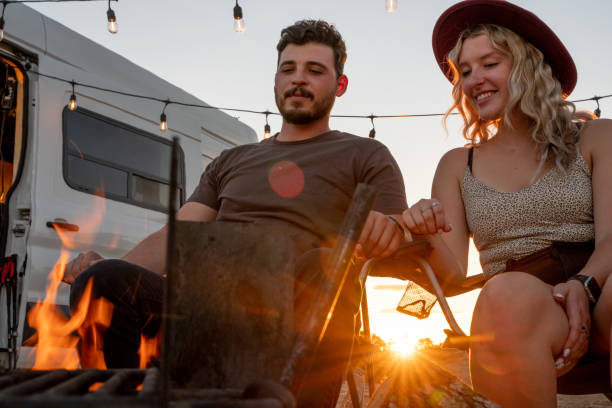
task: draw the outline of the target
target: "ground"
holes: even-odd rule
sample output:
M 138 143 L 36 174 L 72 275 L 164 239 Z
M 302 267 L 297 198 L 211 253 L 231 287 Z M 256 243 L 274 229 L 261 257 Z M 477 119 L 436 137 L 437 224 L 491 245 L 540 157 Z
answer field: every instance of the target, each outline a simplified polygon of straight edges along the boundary
M 423 352 L 427 357 L 435 362 L 443 368 L 458 377 L 464 382 L 469 384 L 468 362 L 467 353 L 463 351 L 455 349 L 436 349 Z M 558 395 L 558 408 L 595 408 L 612 407 L 612 402 L 607 399 L 603 394 L 579 395 L 578 396 L 562 395 Z M 345 381 L 343 385 L 340 397 L 336 408 L 351 408 L 352 406 L 348 392 L 348 388 Z M 357 369 L 356 376 L 358 389 L 364 390 L 366 402 L 368 399 L 367 392 L 364 381 L 364 376 L 362 371 Z

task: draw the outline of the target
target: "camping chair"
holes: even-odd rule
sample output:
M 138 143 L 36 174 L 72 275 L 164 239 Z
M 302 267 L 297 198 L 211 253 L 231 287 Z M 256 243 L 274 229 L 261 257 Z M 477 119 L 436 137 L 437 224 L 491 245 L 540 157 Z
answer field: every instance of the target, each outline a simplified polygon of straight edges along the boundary
M 370 259 L 363 266 L 360 277 L 364 287 L 368 276 L 393 277 L 409 281 L 407 292 L 402 299 L 403 312 L 421 318 L 426 317 L 437 299 L 450 328 L 445 330 L 447 338 L 443 345 L 467 350 L 469 346 L 469 338 L 457 323 L 445 297 L 459 295 L 484 286 L 485 279 L 483 274 L 469 276 L 459 285 L 447 287 L 443 291 L 434 272 L 426 259 L 433 248 L 427 241 L 419 240 L 403 244 L 393 256 L 382 259 Z M 577 395 L 602 393 L 612 401 L 612 391 L 609 372 L 610 362 L 609 358 L 583 361 L 569 373 L 557 380 L 559 394 Z M 365 338 L 370 339 L 369 323 L 366 292 L 364 290 L 361 308 Z M 374 394 L 374 383 L 371 357 L 366 363 L 366 374 L 370 395 Z M 347 378 L 354 408 L 359 406 L 356 402 L 356 394 L 352 390 L 355 386 L 353 373 L 349 372 Z

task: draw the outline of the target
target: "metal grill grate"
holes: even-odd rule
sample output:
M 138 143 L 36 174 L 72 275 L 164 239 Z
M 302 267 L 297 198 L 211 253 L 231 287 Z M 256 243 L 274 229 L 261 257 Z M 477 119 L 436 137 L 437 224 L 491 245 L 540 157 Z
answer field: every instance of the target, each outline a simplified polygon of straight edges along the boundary
M 105 370 L 80 370 L 16 371 L 0 377 L 0 407 L 22 407 L 27 408 L 42 407 L 46 408 L 65 407 L 110 407 L 116 408 L 131 407 L 149 407 L 156 406 L 159 377 L 159 372 L 157 368 L 152 368 L 147 370 L 127 369 Z
M 160 394 L 160 374 L 158 368 L 150 368 L 146 370 L 132 369 L 90 370 L 46 370 L 42 371 L 30 370 L 17 370 L 0 377 L 0 408 L 98 408 L 102 407 L 119 408 L 156 408 L 162 406 L 174 408 L 276 408 L 291 407 L 270 395 L 257 395 L 245 396 L 243 390 L 237 389 L 173 389 L 169 396 L 170 401 L 162 402 Z

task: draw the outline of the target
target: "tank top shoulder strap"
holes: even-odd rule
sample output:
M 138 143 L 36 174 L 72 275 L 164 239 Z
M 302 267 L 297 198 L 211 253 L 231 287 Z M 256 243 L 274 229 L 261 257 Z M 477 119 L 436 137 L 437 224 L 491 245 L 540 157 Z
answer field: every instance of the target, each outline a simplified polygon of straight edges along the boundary
M 471 174 L 472 172 L 473 152 L 473 147 L 469 147 L 468 150 L 468 158 L 467 165 L 470 171 Z

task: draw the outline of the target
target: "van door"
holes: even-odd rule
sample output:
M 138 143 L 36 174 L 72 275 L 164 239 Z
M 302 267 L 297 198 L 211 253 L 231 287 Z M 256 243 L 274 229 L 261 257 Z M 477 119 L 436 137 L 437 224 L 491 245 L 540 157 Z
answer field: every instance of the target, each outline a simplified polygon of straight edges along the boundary
M 15 368 L 18 331 L 19 301 L 23 285 L 21 281 L 27 264 L 27 242 L 31 217 L 31 179 L 24 169 L 27 160 L 26 156 L 28 137 L 28 101 L 34 89 L 31 84 L 23 66 L 8 52 L 0 52 L 0 367 Z

